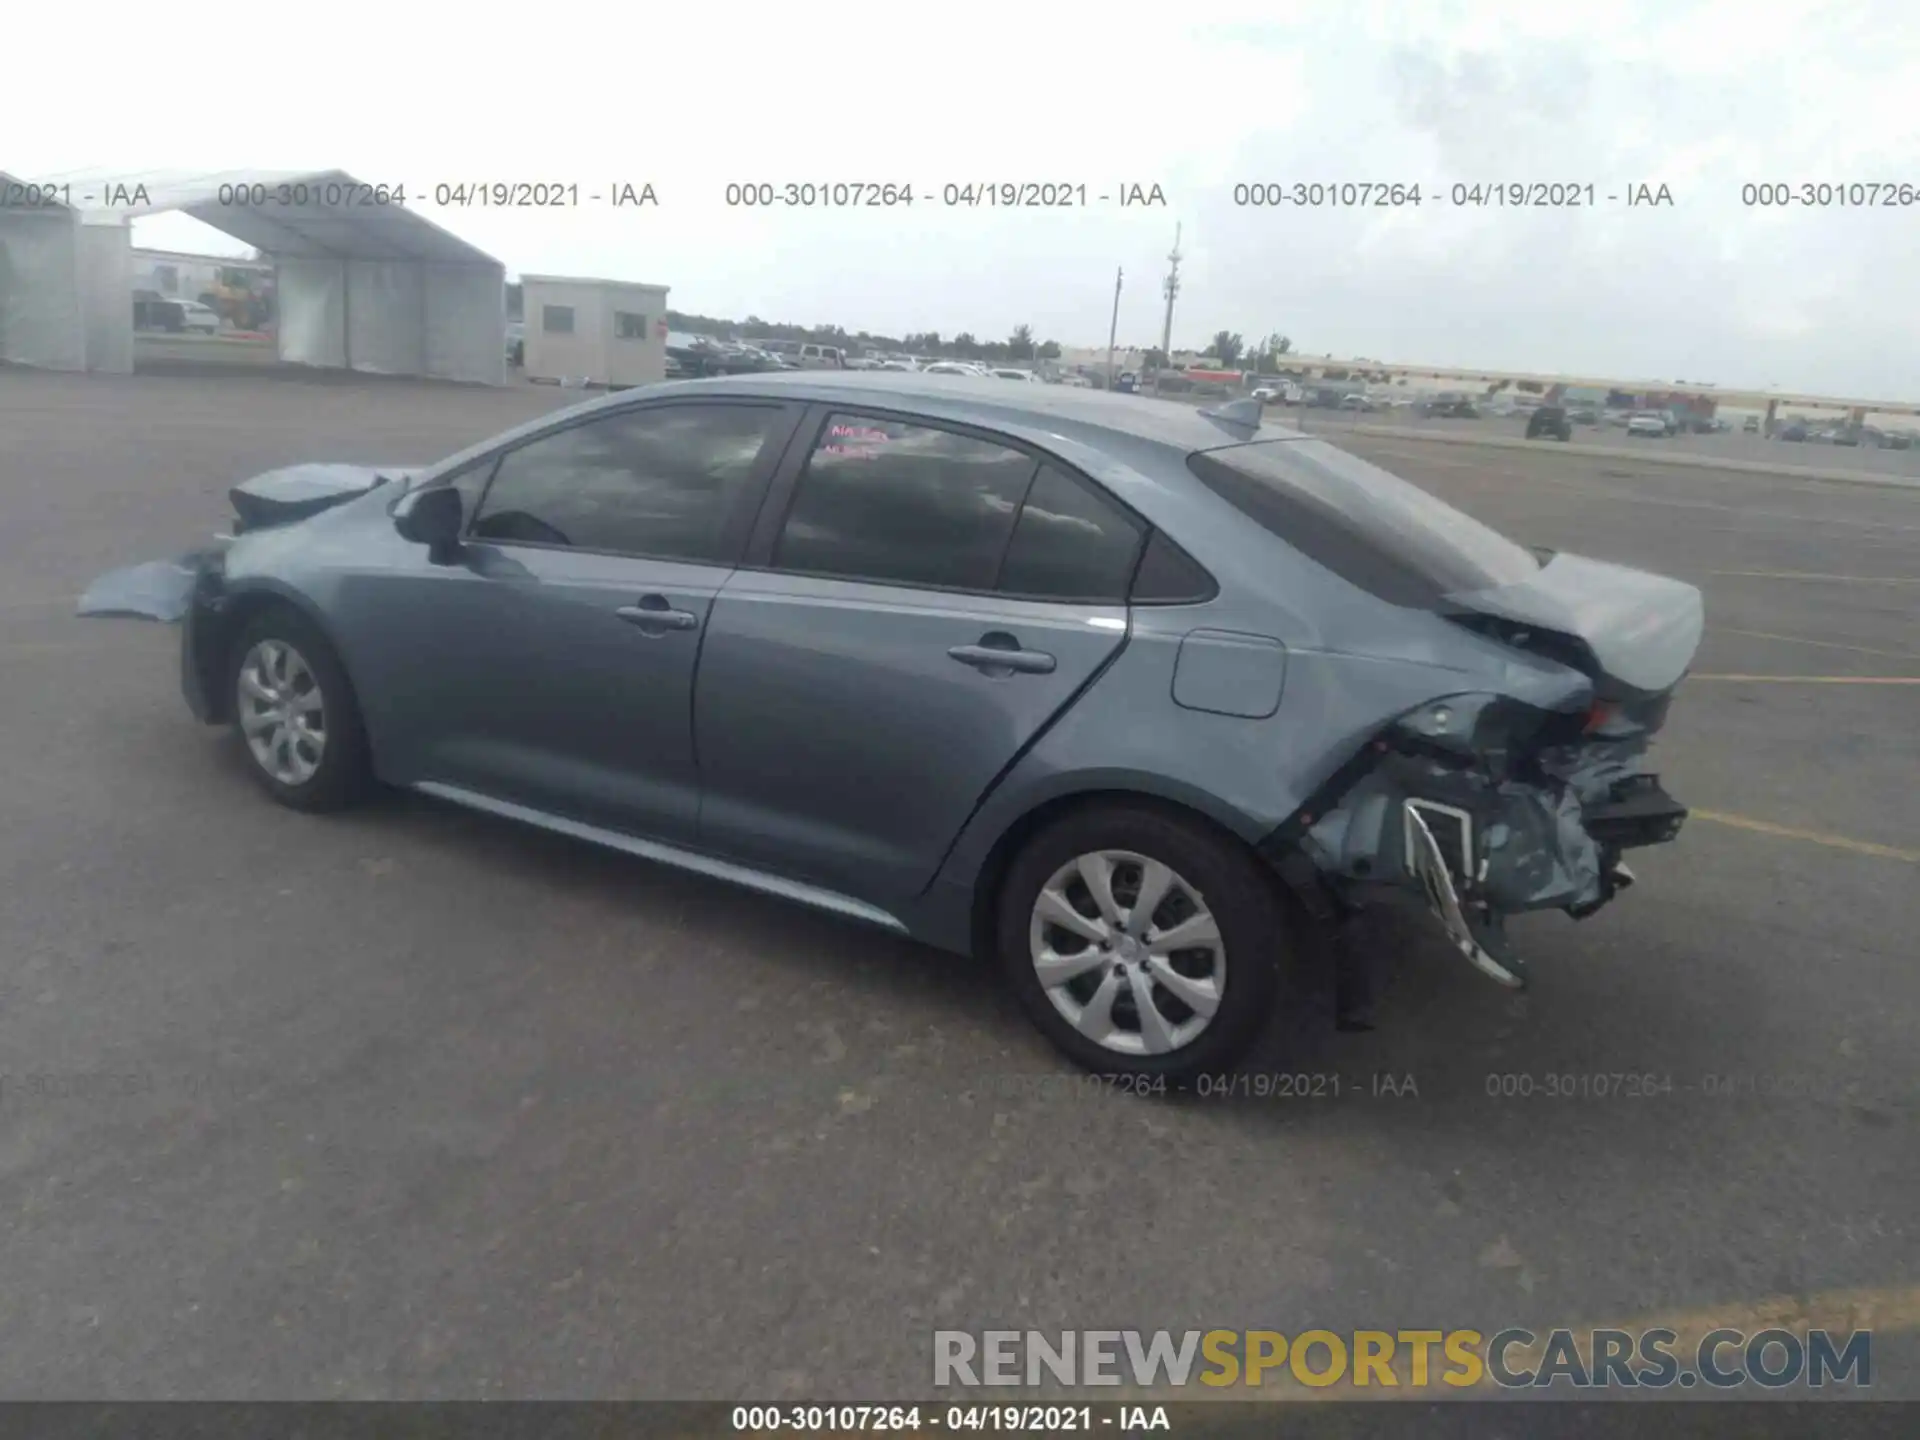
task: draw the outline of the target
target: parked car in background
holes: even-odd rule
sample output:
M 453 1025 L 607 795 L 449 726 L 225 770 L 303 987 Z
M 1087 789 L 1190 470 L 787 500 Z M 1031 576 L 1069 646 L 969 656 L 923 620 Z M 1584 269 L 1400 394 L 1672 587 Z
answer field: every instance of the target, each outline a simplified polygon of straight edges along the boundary
M 1746 417 L 1742 424 L 1742 433 L 1758 433 L 1761 428 L 1761 417 L 1751 415 Z
M 1570 422 L 1576 425 L 1597 426 L 1601 421 L 1600 410 L 1589 404 L 1576 404 L 1568 406 L 1568 415 Z
M 216 334 L 222 326 L 218 313 L 208 305 L 196 300 L 175 300 L 181 312 L 181 327 L 185 332 L 208 334 Z
M 846 369 L 846 361 L 843 351 L 838 347 L 810 342 L 803 342 L 800 346 L 797 362 L 799 369 Z
M 747 368 L 730 350 L 713 337 L 683 332 L 670 332 L 664 340 L 668 378 L 694 378 L 730 373 L 733 368 Z
M 1364 412 L 1372 412 L 1377 408 L 1372 400 L 1366 395 L 1357 393 L 1349 393 L 1341 398 L 1340 408 L 1347 411 Z
M 1276 384 L 1269 384 L 1258 387 L 1251 392 L 1253 397 L 1265 403 L 1275 403 L 1291 406 L 1300 404 L 1302 397 L 1301 387 L 1291 382 L 1283 381 Z
M 1421 413 L 1431 418 L 1468 419 L 1478 418 L 1480 413 L 1476 405 L 1466 397 L 1442 395 L 1427 401 L 1421 408 Z
M 670 332 L 666 339 L 667 366 L 669 378 L 692 378 L 721 375 L 758 373 L 783 368 L 780 360 L 753 344 L 679 332 Z
M 1669 418 L 1657 412 L 1641 412 L 1631 417 L 1626 427 L 1627 436 L 1658 437 L 1667 437 L 1671 432 Z
M 995 378 L 1019 382 L 1041 383 L 1041 377 L 1030 370 L 1014 367 L 991 368 L 989 372 Z
M 1559 405 L 1543 405 L 1535 408 L 1527 420 L 1525 438 L 1532 439 L 1544 436 L 1564 442 L 1571 439 L 1572 427 L 1565 408 Z
M 935 361 L 924 367 L 923 373 L 941 375 L 982 378 L 982 371 L 977 367 L 961 361 Z
M 1809 441 L 1809 427 L 1801 420 L 1789 420 L 1777 429 L 1776 438 L 1781 441 L 1800 443 Z
M 725 347 L 737 363 L 729 367 L 726 373 L 760 373 L 788 368 L 782 360 L 752 343 L 738 341 L 726 342 Z
M 1212 412 L 1049 388 L 837 371 L 646 386 L 545 415 L 423 468 L 299 465 L 236 486 L 234 536 L 177 563 L 166 594 L 153 593 L 152 564 L 97 580 L 82 613 L 146 613 L 183 622 L 178 682 L 197 720 L 231 727 L 239 760 L 269 799 L 299 811 L 340 810 L 380 783 L 787 899 L 955 952 L 991 957 L 1036 1026 L 1075 1064 L 1164 1087 L 1231 1070 L 1286 996 L 1317 992 L 1318 936 L 1384 889 L 1423 903 L 1455 952 L 1494 981 L 1517 986 L 1526 968 L 1505 928 L 1513 913 L 1593 914 L 1633 883 L 1622 852 L 1672 840 L 1687 815 L 1644 764 L 1703 634 L 1700 590 L 1649 572 L 1520 545 L 1391 473 L 1234 402 Z M 140 730 L 125 742 L 176 754 L 163 732 Z
M 220 328 L 219 316 L 212 308 L 200 302 L 162 295 L 152 291 L 135 291 L 133 302 L 134 329 L 170 333 L 217 333 Z

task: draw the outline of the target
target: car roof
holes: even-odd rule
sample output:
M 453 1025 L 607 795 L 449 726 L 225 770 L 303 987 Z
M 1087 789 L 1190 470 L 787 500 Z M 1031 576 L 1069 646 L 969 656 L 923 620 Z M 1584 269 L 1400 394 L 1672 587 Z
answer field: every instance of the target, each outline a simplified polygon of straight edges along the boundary
M 931 416 L 990 427 L 1016 426 L 1061 433 L 1094 445 L 1115 437 L 1191 452 L 1245 442 L 1304 438 L 1302 432 L 1263 422 L 1256 434 L 1230 431 L 1202 414 L 1200 408 L 1183 402 L 1065 386 L 981 386 L 974 377 L 924 372 L 828 371 L 734 376 L 672 382 L 619 393 L 588 404 L 611 408 L 656 394 L 718 395 L 729 394 L 832 404 L 862 405 L 920 411 Z

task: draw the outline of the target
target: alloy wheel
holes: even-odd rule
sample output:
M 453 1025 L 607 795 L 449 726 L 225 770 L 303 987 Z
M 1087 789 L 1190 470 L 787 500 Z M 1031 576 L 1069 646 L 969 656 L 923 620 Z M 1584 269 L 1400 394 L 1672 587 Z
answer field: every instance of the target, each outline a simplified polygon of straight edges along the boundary
M 1171 867 L 1150 857 L 1121 849 L 1083 853 L 1060 867 L 1035 897 L 1029 929 L 1030 952 L 1037 979 L 1050 1002 L 1081 1035 L 1115 1053 L 1136 1056 L 1163 1055 L 1182 1049 L 1198 1038 L 1218 1012 L 1224 992 L 1227 957 L 1219 928 L 1201 893 Z
M 238 671 L 236 704 L 241 728 L 256 763 L 275 780 L 291 787 L 310 781 L 323 761 L 327 739 L 325 702 L 316 675 L 304 657 L 285 640 L 262 639 L 248 651 Z

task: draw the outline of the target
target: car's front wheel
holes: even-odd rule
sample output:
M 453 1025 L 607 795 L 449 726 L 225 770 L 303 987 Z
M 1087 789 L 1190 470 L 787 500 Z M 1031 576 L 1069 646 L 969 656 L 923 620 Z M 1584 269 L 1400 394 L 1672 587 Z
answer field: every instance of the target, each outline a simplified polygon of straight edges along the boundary
M 1178 1082 L 1237 1063 L 1273 1012 L 1282 972 L 1292 958 L 1292 939 L 1276 886 L 1244 846 L 1194 820 L 1147 806 L 1114 803 L 1072 813 L 1035 834 L 1012 863 L 1000 893 L 997 938 L 1001 963 L 1031 1019 L 1065 1055 L 1091 1072 Z
M 317 626 L 291 607 L 275 606 L 248 621 L 234 644 L 229 679 L 235 725 L 255 777 L 274 799 L 295 809 L 318 812 L 343 808 L 361 795 L 370 776 L 367 745 L 355 697 L 334 650 Z

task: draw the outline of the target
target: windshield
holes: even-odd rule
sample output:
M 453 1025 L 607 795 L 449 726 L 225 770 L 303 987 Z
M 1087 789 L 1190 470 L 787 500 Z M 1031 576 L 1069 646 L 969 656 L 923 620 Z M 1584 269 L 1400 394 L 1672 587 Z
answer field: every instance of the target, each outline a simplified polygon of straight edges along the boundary
M 1189 466 L 1201 481 L 1252 520 L 1319 563 L 1370 592 L 1395 604 L 1430 607 L 1447 595 L 1520 583 L 1539 571 L 1535 554 L 1411 483 L 1321 440 L 1257 442 L 1190 455 Z

